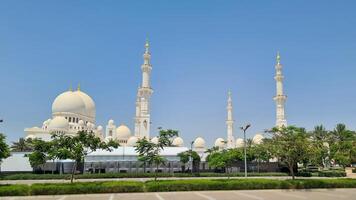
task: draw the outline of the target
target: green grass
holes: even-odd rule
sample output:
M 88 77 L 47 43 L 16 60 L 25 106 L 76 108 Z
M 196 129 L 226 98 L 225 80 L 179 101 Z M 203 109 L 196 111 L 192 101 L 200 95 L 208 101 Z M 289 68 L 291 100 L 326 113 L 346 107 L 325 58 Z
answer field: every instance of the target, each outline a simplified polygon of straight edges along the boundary
M 301 189 L 324 188 L 356 188 L 356 179 L 299 179 L 295 180 L 261 179 L 256 178 L 254 179 L 200 179 L 178 180 L 166 180 L 142 182 L 136 181 L 119 181 L 97 182 L 79 182 L 71 184 L 72 183 L 48 183 L 28 185 L 0 185 L 0 196 L 17 196 L 40 195 L 78 194 L 103 193 L 144 192 L 189 191 L 218 190 L 243 190 L 266 189 Z

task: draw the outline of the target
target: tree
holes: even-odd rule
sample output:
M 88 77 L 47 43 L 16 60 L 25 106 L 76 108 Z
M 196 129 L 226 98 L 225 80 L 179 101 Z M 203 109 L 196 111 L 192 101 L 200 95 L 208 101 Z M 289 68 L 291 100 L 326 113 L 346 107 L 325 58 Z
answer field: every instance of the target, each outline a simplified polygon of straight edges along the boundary
M 10 155 L 10 151 L 9 147 L 6 143 L 6 139 L 5 141 L 6 138 L 4 134 L 0 133 L 0 165 L 2 161 L 2 160 L 8 158 Z
M 291 174 L 293 179 L 295 179 L 294 168 L 297 164 L 297 163 L 302 161 L 308 157 L 310 144 L 309 143 L 308 136 L 304 128 L 301 128 L 293 126 L 289 126 L 285 127 L 284 126 L 280 127 L 274 127 L 272 130 L 268 131 L 274 134 L 271 140 L 273 144 L 273 148 L 271 148 L 271 153 L 276 157 L 282 162 L 286 164 Z
M 28 152 L 33 150 L 32 145 L 31 146 L 32 142 L 32 140 L 33 139 L 29 138 L 27 140 L 23 138 L 19 138 L 18 142 L 13 142 L 11 148 L 12 151 L 17 152 Z
M 44 165 L 50 158 L 48 155 L 48 153 L 52 147 L 53 147 L 52 142 L 46 142 L 40 139 L 33 139 L 32 142 L 33 152 L 30 154 L 24 156 L 26 156 L 30 159 L 29 160 L 31 167 L 35 169 Z
M 158 143 L 156 144 L 152 142 L 145 138 L 145 137 L 139 140 L 137 144 L 135 149 L 136 151 L 139 155 L 138 159 L 144 162 L 145 167 L 146 163 L 150 165 L 154 164 L 156 167 L 154 180 L 156 181 L 157 179 L 157 174 L 159 166 L 160 165 L 165 163 L 165 158 L 160 155 L 161 150 L 162 150 L 167 146 L 171 146 L 172 144 L 172 138 L 178 136 L 178 131 L 169 129 L 165 130 L 159 128 L 159 130 Z
M 239 161 L 243 160 L 243 152 L 242 152 L 238 149 L 227 149 L 229 150 L 216 151 L 210 154 L 208 160 L 207 160 L 209 164 L 210 167 L 223 169 L 229 176 L 231 169 L 236 162 Z
M 313 131 L 310 133 L 311 143 L 312 143 L 311 148 L 311 155 L 308 159 L 309 162 L 314 165 L 323 167 L 324 168 L 330 165 L 329 151 L 330 135 L 328 131 L 321 125 L 317 126 L 315 126 Z
M 182 152 L 177 155 L 180 158 L 180 162 L 184 165 L 182 165 L 182 169 L 183 173 L 185 170 L 185 166 L 190 160 L 192 157 L 192 172 L 196 171 L 198 170 L 193 170 L 199 168 L 200 163 L 201 159 L 199 155 L 196 151 L 188 150 L 189 151 Z
M 356 134 L 354 131 L 348 130 L 344 124 L 337 124 L 334 130 L 330 132 L 330 150 L 331 158 L 336 161 L 335 162 L 344 167 L 350 165 L 353 157 L 356 157 L 356 146 L 354 145 L 356 140 Z
M 94 151 L 101 149 L 105 150 L 110 151 L 114 148 L 118 148 L 118 143 L 114 141 L 109 141 L 108 143 L 102 142 L 100 138 L 96 136 L 93 132 L 79 131 L 75 136 L 64 134 L 52 134 L 52 140 L 48 142 L 37 140 L 38 144 L 35 147 L 34 152 L 29 155 L 30 163 L 32 159 L 33 164 L 36 165 L 43 163 L 44 164 L 47 160 L 60 159 L 70 159 L 74 161 L 74 162 L 71 174 L 71 183 L 73 183 L 74 174 L 77 168 L 77 164 L 83 161 L 85 156 Z

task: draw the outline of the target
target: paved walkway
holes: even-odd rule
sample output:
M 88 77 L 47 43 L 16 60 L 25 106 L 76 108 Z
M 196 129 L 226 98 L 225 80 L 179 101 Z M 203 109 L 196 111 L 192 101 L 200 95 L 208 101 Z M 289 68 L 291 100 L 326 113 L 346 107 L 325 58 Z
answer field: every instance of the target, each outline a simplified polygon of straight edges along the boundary
M 122 199 L 129 200 L 299 200 L 303 199 L 320 200 L 338 200 L 343 199 L 347 200 L 351 199 L 355 199 L 356 193 L 356 189 L 314 189 L 312 190 L 247 190 L 225 191 L 210 191 L 188 192 L 171 192 L 149 193 L 136 193 L 102 194 L 73 195 L 42 196 L 18 197 L 3 197 L 2 200 L 118 200 Z
M 53 179 L 49 180 L 0 180 L 0 184 L 26 184 L 30 185 L 36 183 L 69 183 L 70 181 L 71 180 L 57 179 Z M 154 178 L 107 178 L 103 179 L 76 179 L 75 182 L 87 182 L 106 181 L 139 181 L 146 182 L 144 181 L 154 180 Z M 229 179 L 226 177 L 161 177 L 163 178 L 158 178 L 158 180 L 178 180 L 197 179 Z M 246 177 L 249 178 L 257 178 L 272 179 L 283 180 L 287 179 L 291 179 L 291 177 L 289 176 L 270 176 L 266 177 Z M 297 179 L 299 178 L 306 179 L 304 178 L 313 179 L 336 179 L 333 177 L 296 177 Z M 230 179 L 245 179 L 245 177 L 230 177 Z

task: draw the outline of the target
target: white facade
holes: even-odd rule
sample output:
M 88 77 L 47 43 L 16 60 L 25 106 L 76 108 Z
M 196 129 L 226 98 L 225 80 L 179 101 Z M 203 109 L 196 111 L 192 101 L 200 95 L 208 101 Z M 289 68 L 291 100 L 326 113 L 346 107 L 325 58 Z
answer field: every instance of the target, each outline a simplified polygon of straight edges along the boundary
M 144 138 L 142 137 L 150 138 L 150 127 L 151 123 L 150 118 L 150 99 L 153 92 L 153 91 L 150 84 L 150 76 L 152 68 L 150 61 L 151 56 L 149 50 L 149 44 L 147 40 L 145 46 L 145 51 L 143 55 L 144 61 L 143 65 L 141 66 L 142 74 L 142 83 L 140 88 L 138 89 L 136 101 L 136 105 L 135 128 L 135 136 L 139 138 Z
M 275 65 L 276 73 L 275 77 L 274 78 L 276 81 L 276 95 L 274 98 L 274 99 L 276 103 L 276 126 L 278 127 L 287 126 L 287 122 L 285 116 L 285 104 L 287 97 L 283 92 L 283 81 L 284 77 L 282 73 L 282 66 L 280 62 L 280 56 L 278 51 L 277 56 L 277 64 Z

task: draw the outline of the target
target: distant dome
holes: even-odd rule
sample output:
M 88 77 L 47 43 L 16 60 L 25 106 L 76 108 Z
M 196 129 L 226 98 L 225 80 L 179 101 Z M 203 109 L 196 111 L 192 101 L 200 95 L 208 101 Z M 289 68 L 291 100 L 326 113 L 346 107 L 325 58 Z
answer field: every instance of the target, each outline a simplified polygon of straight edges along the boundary
M 86 106 L 82 98 L 78 95 L 71 91 L 67 91 L 57 96 L 52 105 L 52 112 L 53 114 L 60 113 L 73 113 L 82 115 L 87 116 L 86 110 Z
M 125 125 L 121 125 L 117 128 L 116 129 L 116 138 L 119 139 L 126 139 L 130 138 L 131 134 L 131 132 L 129 128 Z
M 253 138 L 252 140 L 253 144 L 261 144 L 263 142 L 264 136 L 261 134 L 256 134 Z
M 72 93 L 79 95 L 81 97 L 85 104 L 87 115 L 92 118 L 95 118 L 96 112 L 95 104 L 93 100 L 90 96 L 83 92 L 79 90 Z
M 193 145 L 194 145 L 194 148 L 205 148 L 205 140 L 201 137 L 197 137 L 199 138 L 196 138 Z
M 64 117 L 58 116 L 54 118 L 53 118 L 50 123 L 48 128 L 51 130 L 67 130 L 69 128 L 69 124 L 67 120 Z
M 220 148 L 225 148 L 225 140 L 222 138 L 217 138 L 215 141 L 214 146 Z
M 29 135 L 28 135 L 24 138 L 27 139 L 33 139 L 37 138 L 33 135 L 31 134 Z
M 113 126 L 114 124 L 114 120 L 110 119 L 108 122 L 108 125 Z
M 172 143 L 172 145 L 178 147 L 182 147 L 184 144 L 184 142 L 182 138 L 181 137 L 178 137 L 174 138 L 174 139 Z
M 114 139 L 113 138 L 112 136 L 109 136 L 105 137 L 105 142 L 108 142 Z
M 45 126 L 48 126 L 51 121 L 51 119 L 47 119 L 47 120 L 43 122 L 44 127 Z
M 103 128 L 100 124 L 97 128 L 97 129 L 100 133 L 103 129 Z
M 138 138 L 136 136 L 132 136 L 128 139 L 127 144 L 127 146 L 136 146 L 137 141 L 138 143 Z
M 83 120 L 79 120 L 79 123 L 78 121 L 79 126 L 84 126 L 84 121 Z
M 237 140 L 236 138 L 236 147 L 239 148 L 244 147 L 244 140 L 242 138 L 238 138 Z
M 158 144 L 159 140 L 160 139 L 156 136 L 157 137 L 153 137 L 150 141 L 155 144 Z

